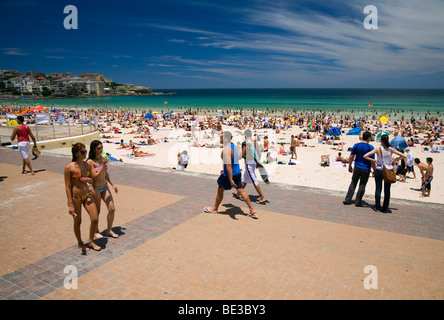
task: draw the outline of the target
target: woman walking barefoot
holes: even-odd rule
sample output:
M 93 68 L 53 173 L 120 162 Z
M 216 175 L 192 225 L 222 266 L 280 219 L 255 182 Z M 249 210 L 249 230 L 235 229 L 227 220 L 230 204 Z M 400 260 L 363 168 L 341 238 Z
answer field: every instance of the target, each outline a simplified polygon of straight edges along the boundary
M 114 185 L 111 180 L 107 168 L 108 158 L 101 156 L 103 150 L 103 146 L 101 142 L 97 140 L 91 142 L 89 155 L 89 159 L 87 160 L 93 181 L 93 186 L 95 190 L 95 194 L 94 198 L 99 216 L 101 209 L 101 201 L 104 201 L 108 209 L 107 222 L 107 229 L 105 234 L 114 238 L 120 237 L 115 233 L 112 230 L 115 214 L 115 207 L 112 194 L 108 186 L 108 181 L 116 193 L 118 193 L 118 189 Z M 97 225 L 96 236 L 98 238 L 103 238 L 99 231 L 98 227 Z
M 91 222 L 89 238 L 89 245 L 93 250 L 100 251 L 102 248 L 94 243 L 94 235 L 97 228 L 98 220 L 98 215 L 93 196 L 94 192 L 87 183 L 92 183 L 93 180 L 89 177 L 89 169 L 87 164 L 84 160 L 87 153 L 85 146 L 81 143 L 76 143 L 72 148 L 72 161 L 65 167 L 64 174 L 65 186 L 68 203 L 69 214 L 73 216 L 74 220 L 74 231 L 79 247 L 83 252 L 89 250 L 82 241 L 80 227 L 82 220 L 81 209 L 83 204 L 90 217 Z

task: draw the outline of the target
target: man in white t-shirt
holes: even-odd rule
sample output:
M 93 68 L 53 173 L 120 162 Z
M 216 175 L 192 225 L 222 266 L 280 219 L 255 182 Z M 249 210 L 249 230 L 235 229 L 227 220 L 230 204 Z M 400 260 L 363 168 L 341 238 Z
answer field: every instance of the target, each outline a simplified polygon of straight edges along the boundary
M 250 129 L 246 129 L 245 132 L 246 141 L 242 149 L 242 156 L 245 160 L 245 171 L 242 180 L 243 189 L 245 189 L 248 184 L 252 184 L 258 193 L 260 197 L 256 202 L 258 204 L 265 204 L 269 201 L 264 197 L 258 179 L 255 172 L 256 168 L 257 154 L 256 146 L 256 142 L 252 138 L 252 132 Z M 232 193 L 235 197 L 240 199 L 240 195 L 238 191 L 237 193 Z

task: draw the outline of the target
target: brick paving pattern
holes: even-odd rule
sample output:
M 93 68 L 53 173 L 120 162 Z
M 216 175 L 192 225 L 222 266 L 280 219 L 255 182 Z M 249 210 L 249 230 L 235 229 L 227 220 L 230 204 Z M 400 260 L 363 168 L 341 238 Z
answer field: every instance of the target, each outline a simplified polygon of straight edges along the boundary
M 67 212 L 62 170 L 71 157 L 45 154 L 33 162 L 33 167 L 38 170 L 36 176 L 20 175 L 18 152 L 0 148 L 0 224 L 3 235 L 0 241 L 0 299 L 155 299 L 159 300 L 244 299 L 284 300 L 305 299 L 443 299 L 444 206 L 392 199 L 391 214 L 376 213 L 369 207 L 360 208 L 342 205 L 345 190 L 330 191 L 272 184 L 262 186 L 270 204 L 255 206 L 260 219 L 254 220 L 244 215 L 248 210 L 244 202 L 234 199 L 227 190 L 218 214 L 204 214 L 202 208 L 213 204 L 217 188 L 215 176 L 177 172 L 123 163 L 112 163 L 109 171 L 120 192 L 114 196 L 116 204 L 115 230 L 121 234 L 120 239 L 104 238 L 95 241 L 103 248 L 100 252 L 80 253 L 72 229 L 72 221 Z M 78 269 L 78 289 L 69 290 L 64 287 L 65 269 L 70 264 Z M 364 289 L 366 274 L 363 269 L 368 265 L 376 265 L 378 274 L 378 289 Z M 89 226 L 88 215 L 83 211 L 82 234 L 85 242 Z M 106 212 L 102 212 L 100 222 L 101 231 L 106 227 Z M 254 200 L 258 197 L 249 185 L 250 198 Z M 367 195 L 366 201 L 373 204 L 373 199 Z

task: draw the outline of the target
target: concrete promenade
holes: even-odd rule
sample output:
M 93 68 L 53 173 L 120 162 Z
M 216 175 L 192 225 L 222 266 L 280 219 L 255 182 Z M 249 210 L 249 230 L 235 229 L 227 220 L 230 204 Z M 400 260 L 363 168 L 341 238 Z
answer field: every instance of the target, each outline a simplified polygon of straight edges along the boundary
M 0 148 L 0 299 L 62 300 L 85 299 L 214 300 L 378 299 L 420 299 L 443 300 L 444 293 L 444 205 L 392 199 L 389 214 L 375 212 L 368 206 L 360 208 L 342 205 L 346 190 L 330 191 L 272 184 L 261 187 L 270 203 L 264 205 L 254 204 L 260 219 L 255 220 L 246 216 L 248 209 L 244 202 L 236 199 L 227 190 L 218 215 L 203 213 L 203 207 L 214 204 L 218 177 L 116 162 L 109 164 L 109 174 L 120 190 L 114 197 L 116 205 L 115 231 L 121 235 L 119 239 L 107 238 L 95 240 L 103 249 L 99 252 L 89 251 L 83 256 L 77 246 L 72 227 L 72 217 L 68 214 L 63 175 L 64 166 L 71 161 L 70 157 L 45 153 L 31 164 L 37 172 L 35 176 L 20 174 L 21 157 L 16 150 Z M 65 289 L 64 280 L 69 275 L 66 266 L 75 266 L 78 274 L 78 289 Z M 87 241 L 89 222 L 87 213 L 83 209 L 82 236 Z M 103 231 L 106 226 L 106 211 L 103 204 L 99 227 Z M 251 185 L 246 190 L 254 201 L 259 197 Z M 365 201 L 373 205 L 373 195 L 366 195 Z

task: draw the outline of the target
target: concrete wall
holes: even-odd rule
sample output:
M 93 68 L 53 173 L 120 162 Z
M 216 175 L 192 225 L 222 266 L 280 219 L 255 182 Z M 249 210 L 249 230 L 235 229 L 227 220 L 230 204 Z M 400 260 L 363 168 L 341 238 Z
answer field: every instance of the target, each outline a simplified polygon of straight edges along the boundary
M 53 153 L 71 155 L 71 151 L 72 145 L 78 142 L 83 143 L 86 147 L 88 151 L 90 144 L 93 140 L 100 140 L 100 131 L 95 131 L 95 132 L 78 136 L 74 136 L 56 139 L 51 140 L 39 141 L 37 143 L 38 149 L 43 153 L 49 152 Z

